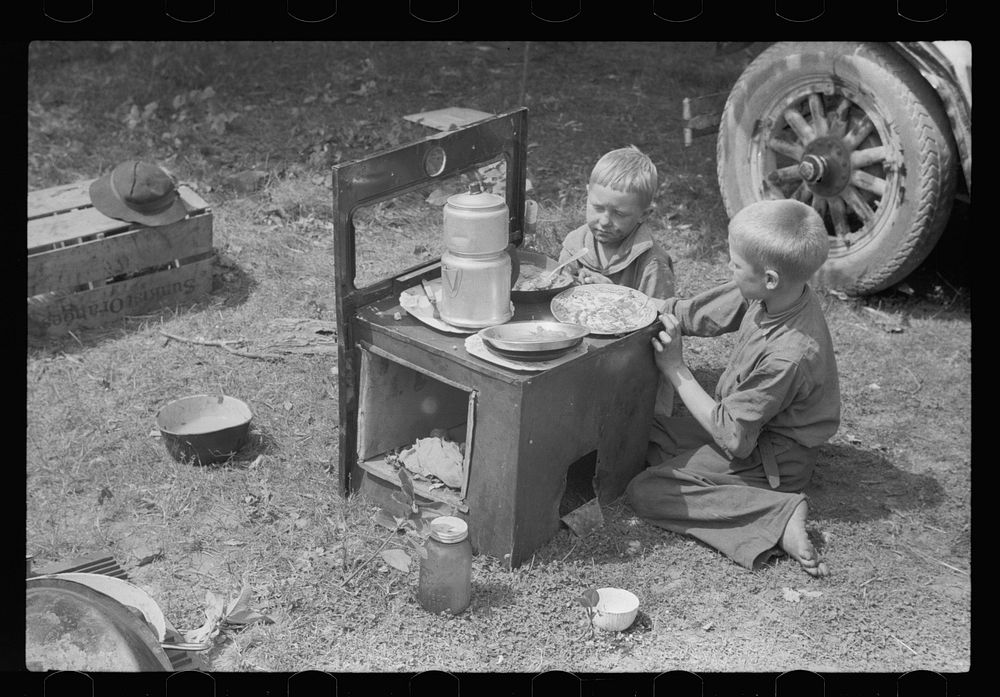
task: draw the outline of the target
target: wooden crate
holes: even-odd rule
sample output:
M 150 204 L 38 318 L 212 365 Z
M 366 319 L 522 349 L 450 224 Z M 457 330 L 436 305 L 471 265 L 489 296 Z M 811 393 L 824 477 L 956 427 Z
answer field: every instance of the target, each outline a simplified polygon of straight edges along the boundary
M 213 251 L 212 213 L 206 202 L 187 186 L 178 189 L 188 213 L 185 219 L 169 225 L 152 227 L 108 218 L 91 205 L 89 191 L 91 180 L 28 193 L 27 277 L 28 327 L 30 335 L 56 336 L 83 329 L 103 327 L 130 316 L 140 316 L 162 308 L 188 304 L 211 292 Z

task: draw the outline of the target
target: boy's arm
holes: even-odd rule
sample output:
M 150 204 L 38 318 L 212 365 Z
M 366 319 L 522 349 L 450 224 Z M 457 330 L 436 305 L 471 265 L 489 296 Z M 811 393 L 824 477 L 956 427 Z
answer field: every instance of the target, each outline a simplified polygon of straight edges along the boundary
M 654 358 L 658 369 L 663 376 L 670 381 L 689 412 L 708 433 L 715 433 L 713 413 L 717 404 L 713 397 L 706 392 L 697 381 L 683 360 L 683 354 L 680 322 L 673 314 L 664 314 L 659 317 L 663 328 L 651 341 L 654 349 Z
M 679 320 L 681 331 L 684 335 L 705 337 L 716 336 L 738 330 L 749 304 L 741 294 L 735 282 L 731 281 L 707 290 L 689 299 L 669 298 L 660 305 L 659 312 L 664 315 L 673 315 Z
M 675 281 L 669 258 L 653 258 L 642 270 L 637 289 L 653 299 L 669 299 L 675 295 Z
M 777 356 L 758 366 L 742 381 L 739 389 L 718 402 L 702 388 L 684 362 L 679 319 L 669 314 L 660 317 L 663 328 L 652 340 L 656 365 L 661 374 L 670 381 L 690 413 L 719 446 L 735 457 L 747 457 L 756 445 L 761 431 L 796 391 L 797 373 L 795 363 Z

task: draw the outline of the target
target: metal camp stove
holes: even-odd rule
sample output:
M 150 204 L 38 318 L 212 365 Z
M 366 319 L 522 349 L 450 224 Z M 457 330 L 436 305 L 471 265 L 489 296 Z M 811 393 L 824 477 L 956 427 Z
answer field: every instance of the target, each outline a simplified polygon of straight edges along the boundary
M 339 361 L 339 472 L 344 493 L 359 491 L 397 516 L 408 513 L 392 453 L 441 428 L 465 444 L 463 482 L 459 489 L 414 480 L 417 501 L 467 520 L 474 549 L 517 567 L 557 532 L 569 466 L 589 458 L 593 463 L 592 492 L 602 504 L 616 500 L 643 466 L 658 379 L 650 347 L 651 326 L 622 337 L 587 336 L 572 359 L 543 371 L 514 371 L 471 355 L 465 348 L 465 336 L 440 332 L 409 314 L 399 305 L 402 291 L 440 277 L 440 257 L 420 260 L 386 277 L 360 282 L 358 250 L 371 237 L 390 234 L 376 222 L 358 227 L 358 213 L 374 209 L 386 212 L 399 197 L 419 195 L 421 201 L 437 184 L 499 162 L 505 169 L 504 195 L 510 212 L 509 236 L 517 246 L 523 242 L 526 170 L 527 109 L 521 108 L 333 168 Z M 547 303 L 515 305 L 513 320 L 553 319 Z M 403 233 L 400 244 L 422 249 Z

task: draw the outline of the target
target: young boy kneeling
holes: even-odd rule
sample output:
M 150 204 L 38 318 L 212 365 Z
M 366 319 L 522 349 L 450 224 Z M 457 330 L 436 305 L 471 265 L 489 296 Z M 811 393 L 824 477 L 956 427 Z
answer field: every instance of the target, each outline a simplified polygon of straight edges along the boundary
M 813 208 L 793 200 L 755 202 L 736 214 L 729 224 L 730 282 L 686 300 L 670 299 L 663 306 L 662 329 L 652 340 L 655 360 L 662 377 L 671 382 L 692 416 L 655 418 L 649 452 L 649 468 L 634 478 L 627 489 L 628 501 L 639 516 L 660 527 L 693 536 L 750 569 L 782 551 L 795 558 L 810 576 L 824 576 L 828 572 L 806 534 L 807 503 L 802 491 L 810 480 L 819 447 L 837 432 L 841 416 L 838 373 L 830 334 L 819 301 L 806 282 L 828 257 L 828 239 L 823 222 Z M 714 336 L 738 330 L 734 351 L 712 398 L 697 382 L 683 360 L 681 335 Z

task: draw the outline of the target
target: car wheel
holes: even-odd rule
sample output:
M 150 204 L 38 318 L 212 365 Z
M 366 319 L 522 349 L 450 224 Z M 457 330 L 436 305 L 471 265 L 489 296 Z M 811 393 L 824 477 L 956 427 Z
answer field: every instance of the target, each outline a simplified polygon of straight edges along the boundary
M 830 257 L 812 281 L 816 285 L 856 295 L 878 292 L 900 281 L 927 257 L 947 223 L 956 184 L 956 148 L 941 100 L 916 69 L 886 44 L 847 42 L 781 42 L 766 49 L 745 69 L 728 97 L 720 124 L 717 145 L 718 178 L 723 201 L 730 217 L 747 204 L 764 199 L 793 198 L 811 205 L 824 219 L 830 238 Z

